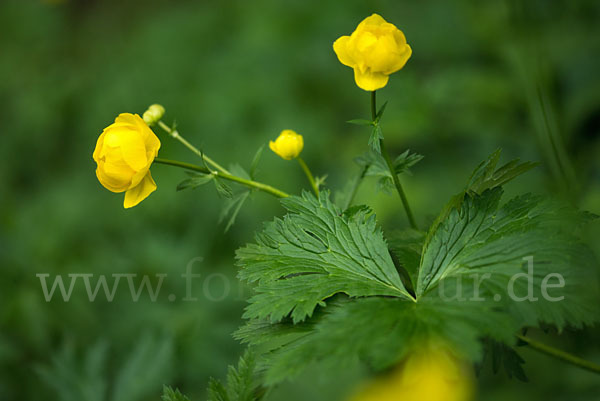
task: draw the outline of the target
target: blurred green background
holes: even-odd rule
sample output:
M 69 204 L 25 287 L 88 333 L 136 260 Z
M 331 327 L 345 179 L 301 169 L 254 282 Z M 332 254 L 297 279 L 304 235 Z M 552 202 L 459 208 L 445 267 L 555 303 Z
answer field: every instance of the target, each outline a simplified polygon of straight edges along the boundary
M 421 226 L 429 223 L 450 196 L 460 190 L 473 167 L 499 146 L 504 149 L 503 161 L 514 157 L 542 162 L 540 167 L 508 186 L 508 196 L 527 190 L 562 198 L 600 214 L 600 5 L 597 1 L 331 1 L 230 1 L 3 0 L 0 4 L 0 309 L 0 400 L 158 400 L 163 382 L 177 386 L 194 400 L 202 400 L 209 375 L 221 378 L 243 349 L 230 335 L 240 324 L 245 299 L 251 292 L 235 282 L 234 252 L 267 220 L 283 212 L 276 200 L 258 193 L 243 208 L 234 227 L 227 234 L 217 220 L 223 202 L 211 187 L 177 193 L 174 186 L 186 176 L 174 168 L 158 165 L 151 169 L 159 189 L 136 208 L 123 210 L 121 197 L 104 190 L 96 180 L 91 156 L 98 135 L 121 112 L 141 113 L 154 101 L 167 107 L 166 121 L 177 121 L 180 132 L 218 162 L 249 164 L 256 149 L 288 127 L 305 136 L 304 158 L 317 175 L 328 174 L 328 187 L 338 190 L 359 171 L 352 159 L 366 149 L 368 131 L 344 121 L 369 117 L 369 95 L 354 85 L 352 71 L 338 62 L 332 50 L 333 41 L 375 11 L 404 31 L 415 53 L 404 69 L 379 94 L 380 102 L 390 100 L 382 125 L 389 148 L 396 154 L 408 148 L 426 157 L 403 182 Z M 529 384 L 483 370 L 480 381 L 481 400 L 598 400 L 599 378 L 522 348 Z M 58 274 L 167 274 L 156 303 L 144 294 L 134 303 L 123 280 L 112 303 L 101 294 L 90 303 L 80 280 L 69 302 L 44 300 L 37 273 Z M 271 400 L 337 400 L 348 395 L 358 374 L 341 369 L 326 378 L 314 371 L 275 390 Z M 260 179 L 293 193 L 308 187 L 297 163 L 283 161 L 267 150 L 260 164 Z M 358 201 L 369 200 L 386 230 L 408 226 L 396 197 L 374 193 L 374 181 L 366 181 L 358 194 Z M 600 362 L 600 331 L 588 329 L 541 337 L 545 341 Z M 157 132 L 162 140 L 161 157 L 197 162 L 194 156 L 176 142 Z M 182 302 L 186 284 L 180 276 L 196 256 L 205 260 L 194 264 L 196 302 Z M 600 249 L 600 224 L 595 222 L 583 234 L 597 255 Z M 177 294 L 173 303 L 166 295 Z

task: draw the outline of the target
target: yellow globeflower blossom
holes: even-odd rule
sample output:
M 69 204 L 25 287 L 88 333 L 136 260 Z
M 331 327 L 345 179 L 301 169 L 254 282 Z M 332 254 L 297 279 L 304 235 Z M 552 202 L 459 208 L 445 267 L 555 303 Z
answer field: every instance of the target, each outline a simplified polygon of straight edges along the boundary
M 372 382 L 352 397 L 350 401 L 397 401 L 401 400 L 420 401 L 469 401 L 473 399 L 474 391 L 472 374 L 463 363 L 444 349 L 426 349 L 414 353 L 407 357 L 403 364 L 389 375 Z
M 269 146 L 272 151 L 281 157 L 286 160 L 290 160 L 295 158 L 299 156 L 303 148 L 303 137 L 292 130 L 283 130 L 275 141 L 270 141 Z
M 367 91 L 373 91 L 385 87 L 391 74 L 401 69 L 411 56 L 412 50 L 406 41 L 404 34 L 394 25 L 385 21 L 379 14 L 373 14 L 362 21 L 350 36 L 342 36 L 334 42 L 333 47 L 338 58 L 341 63 L 354 69 L 355 81 L 360 88 Z
M 97 141 L 96 147 L 93 153 L 93 159 L 97 164 L 96 175 L 101 184 L 107 189 L 116 193 L 125 192 L 124 207 L 129 208 L 138 204 L 157 188 L 149 169 L 157 154 L 161 144 L 158 138 L 138 114 L 123 113 L 116 118 L 114 123 L 104 129 Z

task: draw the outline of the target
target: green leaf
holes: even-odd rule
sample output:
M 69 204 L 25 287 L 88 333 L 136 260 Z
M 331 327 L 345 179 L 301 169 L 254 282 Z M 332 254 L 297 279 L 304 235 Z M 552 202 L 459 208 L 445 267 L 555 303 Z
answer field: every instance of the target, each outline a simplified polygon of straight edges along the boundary
M 328 178 L 328 174 L 321 176 L 316 176 L 315 179 L 315 184 L 317 188 L 320 188 L 324 186 L 327 178 Z
M 346 122 L 348 123 L 356 125 L 365 126 L 373 125 L 373 121 L 365 119 L 353 119 Z
M 259 162 L 262 155 L 264 149 L 264 145 L 262 145 L 256 152 L 252 160 L 250 168 L 250 172 L 249 175 L 250 179 L 254 180 L 256 176 Z
M 219 223 L 220 223 L 227 219 L 227 223 L 224 231 L 227 232 L 233 225 L 242 207 L 253 191 L 243 186 L 242 189 L 236 192 L 231 191 L 231 196 L 225 200 L 221 212 L 219 219 Z M 229 167 L 232 174 L 249 180 L 252 179 L 250 175 L 243 167 L 238 164 L 234 164 Z
M 377 113 L 376 116 L 376 120 L 377 122 L 380 121 L 383 114 L 384 113 L 388 103 L 388 101 L 386 101 L 381 107 Z
M 396 231 L 389 234 L 386 237 L 388 241 L 390 250 L 397 259 L 399 264 L 403 267 L 409 276 L 411 283 L 416 283 L 417 279 L 422 251 L 425 238 L 425 234 L 420 231 L 410 229 L 403 231 Z
M 467 192 L 474 192 L 480 194 L 486 190 L 495 188 L 501 186 L 522 174 L 537 166 L 540 163 L 526 162 L 520 163 L 518 159 L 513 160 L 496 169 L 502 149 L 498 149 L 488 157 L 488 159 L 480 164 L 474 171 L 468 182 L 466 189 Z
M 256 378 L 256 361 L 254 355 L 247 350 L 239 360 L 237 368 L 229 365 L 227 377 L 227 385 L 223 386 L 219 381 L 211 378 L 208 389 L 209 397 L 209 401 L 257 401 L 261 399 L 264 394 Z
M 373 127 L 369 140 L 368 144 L 371 149 L 375 152 L 377 153 L 381 153 L 381 150 L 380 139 L 383 139 L 383 136 L 381 128 L 379 124 L 374 124 Z
M 324 306 L 326 299 L 337 293 L 345 293 L 352 297 L 387 296 L 412 299 L 402 283 L 389 253 L 381 231 L 376 225 L 374 216 L 367 217 L 366 210 L 361 210 L 351 216 L 344 215 L 329 199 L 329 192 L 323 191 L 319 199 L 306 192 L 301 197 L 292 196 L 281 201 L 289 213 L 284 218 L 268 223 L 263 231 L 256 238 L 256 242 L 238 250 L 237 257 L 241 270 L 238 276 L 244 280 L 257 283 L 256 294 L 251 299 L 244 316 L 248 318 L 269 318 L 271 322 L 280 321 L 290 313 L 294 322 L 299 322 L 312 315 L 317 305 Z
M 228 397 L 226 388 L 217 380 L 213 378 L 210 378 L 208 388 L 207 390 L 208 394 L 208 401 L 230 401 L 229 397 Z
M 226 198 L 232 198 L 233 196 L 233 192 L 231 188 L 221 179 L 216 176 L 214 176 L 213 182 L 215 183 L 215 187 L 219 196 Z
M 78 358 L 75 352 L 74 344 L 68 342 L 55 354 L 51 358 L 51 365 L 37 367 L 36 371 L 44 384 L 56 392 L 58 399 L 66 401 L 78 401 L 82 400 L 99 401 L 104 401 L 106 397 L 108 382 L 106 370 L 108 351 L 108 344 L 104 341 L 100 341 L 89 348 L 82 358 Z
M 177 191 L 181 191 L 187 189 L 194 189 L 207 183 L 211 181 L 215 176 L 212 174 L 192 173 L 190 178 L 184 180 L 177 185 Z
M 365 175 L 367 177 L 374 177 L 378 178 L 377 189 L 389 194 L 395 191 L 392 176 L 385 160 L 381 154 L 371 150 L 356 158 L 355 157 L 355 162 L 359 165 L 367 168 Z M 394 167 L 397 174 L 410 173 L 409 169 L 421 160 L 422 160 L 423 156 L 414 153 L 410 153 L 410 150 L 406 150 L 394 160 Z
M 492 367 L 494 374 L 500 373 L 499 372 L 502 367 L 509 378 L 516 377 L 519 381 L 528 382 L 528 379 L 522 366 L 525 362 L 517 352 L 515 351 L 513 347 L 508 346 L 503 343 L 491 340 L 488 342 L 489 349 L 488 353 L 491 355 L 492 361 Z
M 401 154 L 395 159 L 393 163 L 396 174 L 410 173 L 409 168 L 413 166 L 423 159 L 423 156 L 415 153 L 410 153 L 410 150 L 407 150 Z
M 425 342 L 437 340 L 441 337 L 458 352 L 476 359 L 482 355 L 482 347 L 479 339 L 483 336 L 489 336 L 501 341 L 513 341 L 515 327 L 508 316 L 495 308 L 491 303 L 468 303 L 461 305 L 446 302 L 434 297 L 427 297 L 417 303 L 397 298 L 375 297 L 352 299 L 339 295 L 310 319 L 302 323 L 294 324 L 290 319 L 274 324 L 259 320 L 251 321 L 236 333 L 235 337 L 261 351 L 263 356 L 261 367 L 265 369 L 265 381 L 267 385 L 272 385 L 295 376 L 307 368 L 327 370 L 352 365 L 363 359 L 375 370 L 386 369 L 399 363 L 406 354 Z
M 163 394 L 161 398 L 164 401 L 190 401 L 190 399 L 186 396 L 181 393 L 178 389 L 173 390 L 171 387 L 167 386 L 163 386 Z
M 127 360 L 116 373 L 116 379 L 113 388 L 111 400 L 116 401 L 134 400 L 141 399 L 150 395 L 157 383 L 163 382 L 165 378 L 166 373 L 170 371 L 170 365 L 173 352 L 173 345 L 171 339 L 167 337 L 157 337 L 149 335 L 144 335 L 137 343 L 128 356 Z
M 219 219 L 219 224 L 227 218 L 227 223 L 224 230 L 226 233 L 232 227 L 243 205 L 250 195 L 251 191 L 249 190 L 244 190 L 225 200 Z
M 502 188 L 486 189 L 481 195 L 466 194 L 459 209 L 452 209 L 446 218 L 436 226 L 424 248 L 417 285 L 417 297 L 436 289 L 441 280 L 462 280 L 463 287 L 460 291 L 463 298 L 473 298 L 476 291 L 480 297 L 501 297 L 496 301 L 507 309 L 521 325 L 536 325 L 542 322 L 553 324 L 560 329 L 566 325 L 578 327 L 595 321 L 599 313 L 593 307 L 598 301 L 597 283 L 592 279 L 596 265 L 591 251 L 580 242 L 574 234 L 575 229 L 588 219 L 586 215 L 578 212 L 569 207 L 528 194 L 518 197 L 499 207 Z M 540 293 L 543 283 L 548 275 L 560 275 L 565 284 L 562 288 L 553 288 L 551 298 L 566 297 L 558 303 Z M 534 291 L 530 300 L 520 301 L 530 290 Z M 480 289 L 473 284 L 473 280 L 481 280 Z

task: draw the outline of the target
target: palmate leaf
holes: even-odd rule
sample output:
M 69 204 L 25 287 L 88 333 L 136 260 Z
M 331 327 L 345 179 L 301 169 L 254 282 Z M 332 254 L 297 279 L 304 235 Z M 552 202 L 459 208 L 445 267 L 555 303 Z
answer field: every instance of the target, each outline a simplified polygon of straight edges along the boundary
M 378 370 L 387 368 L 399 362 L 408 352 L 428 341 L 443 337 L 459 354 L 476 359 L 482 356 L 482 348 L 478 338 L 489 336 L 504 342 L 513 340 L 515 327 L 510 317 L 491 303 L 457 305 L 428 297 L 417 303 L 396 298 L 371 297 L 354 299 L 338 296 L 306 322 L 295 324 L 289 319 L 275 324 L 262 320 L 253 320 L 238 330 L 235 337 L 261 351 L 266 384 L 271 385 L 292 377 L 307 368 L 319 368 L 324 372 L 364 360 L 373 368 Z
M 309 195 L 284 201 L 291 214 L 268 225 L 255 244 L 244 248 L 239 255 L 243 278 L 257 283 L 257 294 L 251 299 L 246 315 L 249 321 L 235 336 L 261 353 L 260 364 L 268 384 L 273 384 L 296 374 L 307 367 L 335 368 L 364 359 L 375 369 L 383 369 L 399 363 L 405 354 L 429 339 L 442 339 L 463 356 L 479 362 L 483 354 L 482 338 L 510 347 L 515 344 L 515 333 L 523 326 L 536 326 L 543 321 L 559 327 L 584 325 L 597 319 L 598 290 L 591 251 L 579 242 L 573 230 L 590 216 L 555 202 L 531 195 L 523 195 L 501 205 L 502 185 L 533 166 L 529 163 L 511 162 L 497 169 L 498 152 L 477 168 L 463 191 L 451 199 L 427 233 L 411 232 L 390 235 L 389 249 L 395 258 L 390 260 L 385 241 L 365 207 L 352 207 L 342 215 L 325 197 L 318 200 Z M 565 297 L 559 302 L 543 298 L 540 289 L 545 276 L 559 273 L 565 280 L 565 287 L 549 289 L 552 297 Z M 509 295 L 509 284 L 514 284 L 514 296 L 523 297 L 529 288 L 528 279 L 514 275 L 529 273 L 526 257 L 533 257 L 534 271 L 532 279 L 536 301 L 515 299 Z M 520 360 L 508 349 L 498 359 L 512 375 L 523 378 Z M 407 294 L 409 286 L 399 286 L 393 260 L 406 271 L 416 290 L 416 302 Z M 377 258 L 364 258 L 368 244 L 358 248 L 356 238 L 367 239 Z M 375 280 L 364 272 L 388 273 Z M 390 277 L 395 279 L 390 288 Z M 386 293 L 392 287 L 395 293 Z
M 318 199 L 306 192 L 302 197 L 291 197 L 281 201 L 289 213 L 284 218 L 268 223 L 262 233 L 257 236 L 256 242 L 238 250 L 237 257 L 241 269 L 239 277 L 250 282 L 257 282 L 256 293 L 252 298 L 244 316 L 248 318 L 269 318 L 271 322 L 278 322 L 290 313 L 295 323 L 310 317 L 317 305 L 325 305 L 325 299 L 337 293 L 344 293 L 352 297 L 375 296 L 389 296 L 412 299 L 402 283 L 389 252 L 381 231 L 376 225 L 374 215 L 368 216 L 368 209 L 361 209 L 350 215 L 344 215 L 329 199 L 329 193 L 324 191 Z
M 496 297 L 521 325 L 536 325 L 540 322 L 555 324 L 559 329 L 567 325 L 578 327 L 596 320 L 597 314 L 593 307 L 597 289 L 594 271 L 595 262 L 589 250 L 577 240 L 574 231 L 582 223 L 589 220 L 590 215 L 578 212 L 569 207 L 529 194 L 515 198 L 500 207 L 500 200 L 503 190 L 495 185 L 514 177 L 529 166 L 511 162 L 497 170 L 493 169 L 498 159 L 495 152 L 488 161 L 477 169 L 469 184 L 469 190 L 453 199 L 462 198 L 460 202 L 445 209 L 442 217 L 431 228 L 423 250 L 416 289 L 417 297 L 439 288 L 440 280 L 453 280 L 455 295 L 466 300 L 482 297 Z M 541 290 L 544 280 L 551 274 L 558 280 L 557 274 L 565 281 L 564 288 L 554 288 L 550 297 L 542 296 Z M 531 285 L 534 290 L 531 300 L 523 300 Z M 555 302 L 559 297 L 566 297 L 561 302 Z M 531 272 L 531 280 L 524 276 Z

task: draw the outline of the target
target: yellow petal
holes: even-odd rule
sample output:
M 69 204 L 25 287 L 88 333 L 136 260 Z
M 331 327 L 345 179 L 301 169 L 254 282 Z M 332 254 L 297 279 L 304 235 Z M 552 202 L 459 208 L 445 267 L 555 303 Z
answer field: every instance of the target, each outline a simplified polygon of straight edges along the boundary
M 147 173 L 139 184 L 133 188 L 129 189 L 125 194 L 124 203 L 124 208 L 130 208 L 135 206 L 151 194 L 157 187 L 151 175 L 150 170 Z
M 147 125 L 143 130 L 144 143 L 146 148 L 147 157 L 151 163 L 155 157 L 156 157 L 160 148 L 161 144 L 160 140 Z
M 395 59 L 394 63 L 389 66 L 389 69 L 382 71 L 386 74 L 391 74 L 403 68 L 406 63 L 412 54 L 412 50 L 410 46 L 406 44 L 403 52 L 398 55 Z
M 115 126 L 122 124 L 132 126 L 134 131 L 138 132 L 141 136 L 147 151 L 155 156 L 157 154 L 161 144 L 158 138 L 147 124 L 138 114 L 126 113 L 121 113 L 115 120 Z
M 386 72 L 392 70 L 398 63 L 401 54 L 394 38 L 390 33 L 377 39 L 377 43 L 373 46 L 368 57 L 369 61 L 368 63 L 372 71 L 377 72 Z M 403 46 L 401 50 L 405 50 Z
M 161 143 L 159 139 L 148 125 L 138 114 L 121 113 L 114 122 L 119 123 L 126 123 L 135 126 L 135 130 L 140 134 L 144 143 L 146 149 L 147 165 L 149 166 L 158 153 Z
M 406 38 L 404 34 L 401 30 L 397 29 L 396 28 L 393 32 L 394 38 L 398 46 L 401 47 L 407 43 Z
M 350 36 L 342 36 L 335 41 L 333 45 L 334 52 L 335 52 L 340 62 L 345 65 L 351 67 L 355 67 L 355 63 L 350 55 L 347 48 L 348 41 L 350 40 Z
M 367 26 L 379 26 L 385 24 L 387 24 L 387 22 L 384 18 L 379 15 L 375 13 L 370 16 L 366 18 L 357 26 L 356 31 L 361 30 L 367 28 Z
M 354 70 L 355 74 L 355 81 L 357 85 L 362 89 L 366 91 L 374 91 L 385 87 L 389 79 L 388 75 L 382 74 L 384 73 L 366 71 L 362 73 L 359 69 L 355 68 Z
M 101 157 L 102 148 L 103 148 L 105 132 L 103 131 L 101 135 L 99 137 L 97 141 L 96 146 L 93 153 L 93 159 L 97 164 Z
M 118 193 L 124 191 L 128 189 L 130 185 L 130 178 L 111 174 L 107 174 L 105 167 L 106 163 L 102 160 L 100 160 L 97 167 L 96 171 L 96 175 L 99 181 L 104 187 L 112 192 Z
M 121 113 L 116 117 L 115 122 L 117 124 L 121 123 L 136 126 L 138 123 L 136 116 L 140 119 L 139 115 L 130 113 Z
M 269 147 L 274 153 L 278 154 L 278 150 L 276 142 L 272 141 L 269 141 Z
M 121 127 L 109 128 L 106 134 L 105 143 L 114 148 L 120 148 L 122 158 L 133 170 L 137 171 L 147 166 L 147 161 L 146 148 L 140 132 Z

